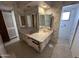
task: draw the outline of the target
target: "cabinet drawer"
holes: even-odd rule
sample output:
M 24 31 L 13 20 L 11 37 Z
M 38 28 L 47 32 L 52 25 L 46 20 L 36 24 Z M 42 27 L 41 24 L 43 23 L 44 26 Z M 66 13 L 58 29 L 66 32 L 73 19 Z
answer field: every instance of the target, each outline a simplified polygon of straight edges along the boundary
M 39 42 L 34 40 L 30 38 L 29 38 L 27 39 L 26 40 L 27 44 L 34 48 L 35 50 L 39 51 Z

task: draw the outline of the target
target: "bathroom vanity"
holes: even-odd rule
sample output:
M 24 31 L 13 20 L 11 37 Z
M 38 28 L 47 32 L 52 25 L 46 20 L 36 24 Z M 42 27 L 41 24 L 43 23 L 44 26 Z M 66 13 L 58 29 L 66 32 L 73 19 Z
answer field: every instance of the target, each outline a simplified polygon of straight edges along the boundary
M 25 33 L 21 32 L 22 36 L 22 38 L 29 46 L 33 47 L 36 51 L 41 52 L 42 52 L 50 40 L 53 32 L 53 30 L 49 30 L 49 29 L 48 29 L 45 28 L 41 29 L 37 32 L 30 34 L 23 32 Z
M 42 52 L 50 40 L 51 38 L 52 40 L 51 36 L 52 38 L 53 30 L 53 18 L 51 14 L 40 14 L 42 13 L 35 14 L 29 13 L 28 15 L 28 12 L 26 16 L 25 14 L 25 17 L 26 21 L 25 28 L 21 28 L 20 31 L 20 39 L 24 40 L 29 46 L 33 47 L 36 51 L 41 52 Z
M 53 33 L 52 24 L 52 20 L 51 15 L 39 15 L 39 19 L 38 23 L 39 21 L 38 26 L 38 31 L 35 27 L 31 27 L 30 25 L 30 28 L 26 27 L 22 29 L 21 27 L 20 34 L 20 38 L 24 40 L 29 46 L 33 47 L 36 51 L 41 52 L 42 52 L 50 40 L 51 39 L 53 38 L 51 38 Z M 28 21 L 30 22 L 32 21 Z M 37 20 L 38 20 L 38 19 L 37 18 Z M 29 23 L 29 24 L 30 24 L 31 23 Z

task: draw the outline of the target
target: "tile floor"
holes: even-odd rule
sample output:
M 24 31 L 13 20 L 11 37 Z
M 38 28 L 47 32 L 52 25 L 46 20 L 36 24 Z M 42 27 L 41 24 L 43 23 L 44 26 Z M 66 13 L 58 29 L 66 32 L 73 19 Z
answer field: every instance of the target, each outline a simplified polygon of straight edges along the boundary
M 52 58 L 72 58 L 72 54 L 70 48 L 69 47 L 68 40 L 63 40 L 59 39 L 59 40 L 53 51 Z
M 25 42 L 21 40 L 7 46 L 6 47 L 7 50 L 9 54 L 13 55 L 17 58 L 72 58 L 71 50 L 69 48 L 68 43 L 67 45 L 68 41 L 63 42 L 65 41 L 64 40 L 60 40 L 60 38 L 57 43 L 57 44 L 52 41 L 50 41 L 42 53 L 39 53 L 35 51 L 32 47 L 28 46 Z

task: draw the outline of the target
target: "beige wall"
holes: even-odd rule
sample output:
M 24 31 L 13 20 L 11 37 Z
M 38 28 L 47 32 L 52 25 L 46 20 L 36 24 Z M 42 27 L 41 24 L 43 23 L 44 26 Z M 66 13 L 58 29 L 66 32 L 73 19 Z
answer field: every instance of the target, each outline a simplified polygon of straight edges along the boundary
M 53 25 L 54 32 L 53 39 L 55 42 L 58 38 L 59 28 L 60 23 L 60 19 L 62 7 L 62 3 L 60 2 L 55 3 L 54 5 L 50 5 L 49 4 L 50 8 L 48 11 L 49 14 L 49 10 L 54 18 Z
M 38 13 L 38 7 L 37 6 L 35 7 L 29 7 L 29 8 L 24 10 L 24 13 L 25 15 L 30 14 L 34 14 Z
M 61 7 L 62 7 L 62 3 L 60 2 L 55 3 L 55 4 L 51 5 L 50 4 L 48 5 L 50 8 L 48 11 L 46 11 L 48 13 L 50 12 L 54 18 L 53 27 L 54 29 L 55 30 L 53 39 L 54 38 L 54 40 L 58 38 L 59 24 L 60 23 L 61 9 L 62 9 Z M 34 14 L 34 13 L 38 13 L 38 8 L 35 8 L 30 10 L 25 10 L 24 11 L 18 8 L 17 7 L 16 4 L 14 4 L 9 2 L 8 3 L 2 3 L 1 5 L 8 6 L 8 7 L 11 7 L 14 11 L 15 12 L 16 23 L 17 23 L 18 31 L 20 29 L 20 24 L 19 24 L 19 15 L 26 15 L 27 14 L 33 13 Z M 9 3 L 10 3 L 10 4 Z M 31 10 L 32 10 L 32 11 Z M 30 12 L 31 11 L 31 12 Z

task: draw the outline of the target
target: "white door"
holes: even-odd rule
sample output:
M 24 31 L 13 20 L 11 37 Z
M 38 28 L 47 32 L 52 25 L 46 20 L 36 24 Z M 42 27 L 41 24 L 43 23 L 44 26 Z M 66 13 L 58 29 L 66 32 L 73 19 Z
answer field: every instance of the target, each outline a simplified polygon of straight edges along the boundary
M 16 33 L 15 26 L 13 21 L 12 12 L 10 11 L 4 11 L 2 12 L 3 16 L 7 29 L 10 39 L 15 38 L 17 36 Z
M 75 37 L 73 41 L 72 48 L 71 49 L 73 57 L 79 57 L 79 23 L 78 26 L 75 36 Z
M 62 39 L 64 41 L 68 41 L 68 42 L 70 46 L 70 41 L 73 30 L 74 27 L 73 26 L 76 14 L 76 7 L 74 5 L 70 5 L 68 6 L 64 6 L 62 9 L 61 19 L 60 23 L 59 34 L 59 39 Z

